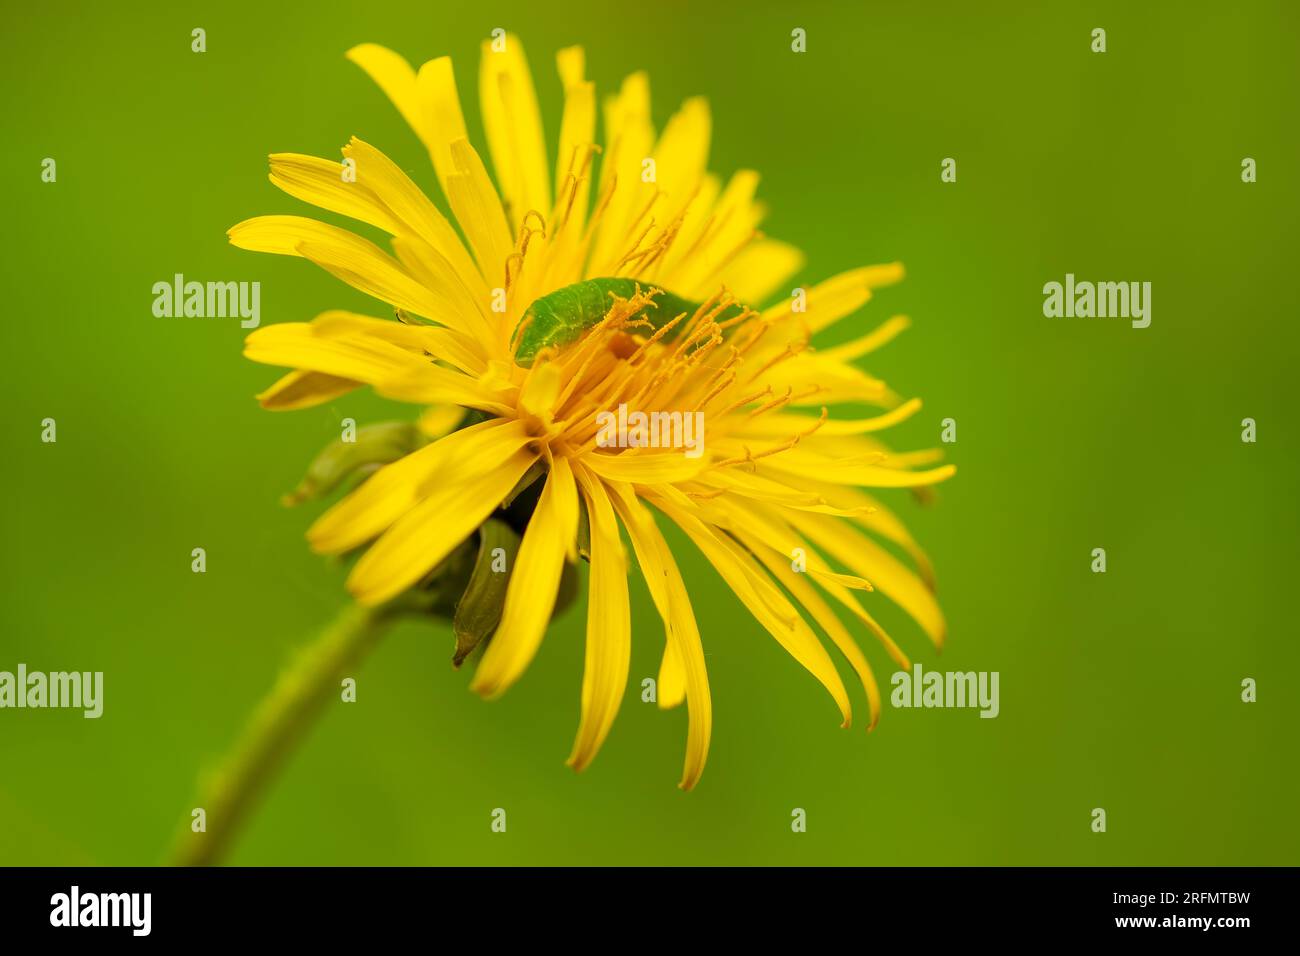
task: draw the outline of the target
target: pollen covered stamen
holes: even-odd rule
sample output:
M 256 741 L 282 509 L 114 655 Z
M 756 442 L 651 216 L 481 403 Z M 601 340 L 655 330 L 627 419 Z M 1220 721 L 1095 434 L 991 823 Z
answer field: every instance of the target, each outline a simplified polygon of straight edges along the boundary
M 631 364 L 637 364 L 647 351 L 667 336 L 688 316 L 683 312 L 672 319 L 657 330 L 645 341 L 641 343 L 627 360 Z
M 792 393 L 792 386 L 787 386 L 785 394 L 749 412 L 747 418 L 754 418 L 770 410 L 784 406 L 790 401 Z
M 553 214 L 557 220 L 556 235 L 565 228 L 570 220 L 575 202 L 582 187 L 589 182 L 588 174 L 593 155 L 603 151 L 598 144 L 587 144 L 579 146 L 575 146 L 563 181 L 558 192 Z M 558 212 L 563 204 L 563 215 Z
M 517 281 L 522 270 L 532 236 L 539 235 L 544 239 L 546 238 L 546 222 L 541 213 L 534 209 L 529 209 L 522 218 L 515 251 L 505 258 L 505 289 L 508 293 Z M 536 229 L 529 225 L 530 216 L 535 218 L 539 224 Z M 515 268 L 511 269 L 513 263 Z
M 750 394 L 745 397 L 735 401 L 724 409 L 719 414 L 723 416 L 727 415 L 768 395 L 771 394 L 772 388 L 768 385 L 757 391 Z
M 658 238 L 642 253 L 636 257 L 638 271 L 645 271 L 665 257 L 679 233 L 684 221 L 684 216 L 680 214 L 666 226 Z
M 732 370 L 726 370 L 721 381 L 713 388 L 699 404 L 701 408 L 706 408 L 712 400 L 732 385 L 736 378 L 736 372 Z
M 725 459 L 715 463 L 715 467 L 721 467 L 739 465 L 749 465 L 751 470 L 755 470 L 757 460 L 775 455 L 792 449 L 798 445 L 804 435 L 798 434 L 781 444 L 755 453 L 747 445 L 743 446 L 745 452 L 744 456 Z
M 806 350 L 808 346 L 807 339 L 788 343 L 782 351 L 769 359 L 752 374 L 747 381 L 753 381 L 766 372 L 785 360 L 792 358 Z

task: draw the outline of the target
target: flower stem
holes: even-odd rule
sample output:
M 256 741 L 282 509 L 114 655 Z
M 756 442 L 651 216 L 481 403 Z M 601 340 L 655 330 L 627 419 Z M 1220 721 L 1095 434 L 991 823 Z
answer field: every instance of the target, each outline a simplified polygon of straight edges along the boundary
M 215 771 L 201 781 L 199 807 L 204 810 L 206 832 L 193 832 L 193 818 L 174 844 L 170 859 L 173 866 L 216 865 L 230 849 L 243 823 L 276 773 L 308 731 L 332 696 L 339 693 L 342 679 L 370 652 L 398 614 L 393 605 L 376 608 L 348 605 L 314 642 L 295 654 L 270 691 L 254 711 L 240 739 Z

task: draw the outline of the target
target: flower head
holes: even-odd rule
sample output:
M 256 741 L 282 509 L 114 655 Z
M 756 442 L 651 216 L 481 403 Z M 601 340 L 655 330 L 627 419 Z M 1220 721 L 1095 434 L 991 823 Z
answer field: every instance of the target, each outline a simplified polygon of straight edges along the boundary
M 264 326 L 246 339 L 247 357 L 293 370 L 258 397 L 270 409 L 308 408 L 365 384 L 388 397 L 424 406 L 423 435 L 330 509 L 308 531 L 312 547 L 323 554 L 363 551 L 347 582 L 358 601 L 377 604 L 428 582 L 526 490 L 529 508 L 471 686 L 484 697 L 499 695 L 523 675 L 544 637 L 566 569 L 582 557 L 590 561 L 586 660 L 578 732 L 569 763 L 585 768 L 606 738 L 626 688 L 631 641 L 625 534 L 663 623 L 666 638 L 657 689 L 660 706 L 687 705 L 690 719 L 682 787 L 697 783 L 709 746 L 711 709 L 703 646 L 685 584 L 659 525 L 664 518 L 685 532 L 762 626 L 826 687 L 849 725 L 850 697 L 814 623 L 844 655 L 864 686 L 873 727 L 881 704 L 869 662 L 831 604 L 866 626 L 904 670 L 910 662 L 865 608 L 862 596 L 875 589 L 905 608 L 937 645 L 945 634 L 926 559 L 901 524 L 863 488 L 921 488 L 952 474 L 928 452 L 895 455 L 871 436 L 919 409 L 852 364 L 906 327 L 900 316 L 846 345 L 816 350 L 812 336 L 867 303 L 874 288 L 902 278 L 899 265 L 861 268 L 789 295 L 786 283 L 804 262 L 798 250 L 758 232 L 757 174 L 742 170 L 724 184 L 706 170 L 711 118 L 703 99 L 687 100 L 657 137 L 651 123 L 647 78 L 634 73 L 604 105 L 604 143 L 596 145 L 596 97 L 579 48 L 563 49 L 556 58 L 566 97 L 553 173 L 530 73 L 519 40 L 506 36 L 503 47 L 484 46 L 478 86 L 495 182 L 467 136 L 449 59 L 434 59 L 416 71 L 389 50 L 365 44 L 347 54 L 383 88 L 428 150 L 451 220 L 391 159 L 358 138 L 343 148 L 344 163 L 295 154 L 271 155 L 271 181 L 292 196 L 386 232 L 392 252 L 345 229 L 297 216 L 259 216 L 229 230 L 237 247 L 304 257 L 395 310 L 396 320 L 329 311 L 310 322 Z M 878 406 L 879 415 L 836 420 L 828 408 L 847 403 Z M 449 432 L 448 408 L 471 410 L 472 418 Z M 895 557 L 882 540 L 910 555 L 918 570 Z

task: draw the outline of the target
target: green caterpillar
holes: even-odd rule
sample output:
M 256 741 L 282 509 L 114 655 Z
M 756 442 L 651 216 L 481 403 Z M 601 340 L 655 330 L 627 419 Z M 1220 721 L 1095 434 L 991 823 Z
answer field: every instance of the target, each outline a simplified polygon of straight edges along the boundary
M 561 347 L 570 344 L 603 319 L 612 304 L 611 294 L 629 300 L 639 289 L 646 291 L 654 286 L 629 278 L 596 278 L 582 281 L 557 290 L 535 300 L 525 312 L 515 330 L 518 339 L 515 352 L 516 363 L 529 368 L 540 351 L 549 346 Z M 657 329 L 684 312 L 689 316 L 697 311 L 701 303 L 689 301 L 665 291 L 656 295 L 652 303 L 639 313 Z M 740 314 L 740 306 L 730 306 L 718 319 Z

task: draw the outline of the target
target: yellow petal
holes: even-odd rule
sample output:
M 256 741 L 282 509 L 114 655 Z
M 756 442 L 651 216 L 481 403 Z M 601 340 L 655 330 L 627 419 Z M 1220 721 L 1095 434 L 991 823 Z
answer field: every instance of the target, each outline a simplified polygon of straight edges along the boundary
M 439 361 L 444 362 L 473 375 L 481 375 L 486 369 L 486 363 L 475 350 L 477 344 L 452 329 L 429 326 L 418 326 L 386 319 L 381 319 L 341 310 L 329 310 L 313 319 L 309 327 L 311 335 L 330 338 L 347 338 L 359 335 L 376 338 L 401 347 L 422 358 L 426 355 Z M 427 367 L 426 361 L 410 367 L 423 369 Z
M 455 405 L 436 405 L 428 408 L 422 413 L 417 421 L 417 426 L 424 435 L 432 440 L 439 439 L 449 434 L 463 420 L 465 413 L 463 409 Z
M 451 263 L 429 244 L 415 237 L 404 235 L 392 239 L 393 249 L 401 265 L 431 296 L 439 323 L 461 334 L 469 351 L 479 358 L 479 368 L 488 357 L 503 358 L 507 353 L 501 321 L 491 318 L 468 289 Z
M 696 194 L 702 180 L 706 176 L 711 134 L 711 116 L 707 101 L 702 97 L 693 97 L 686 100 L 679 109 L 669 120 L 654 149 L 656 179 L 661 195 L 655 206 L 655 215 L 662 223 L 670 222 L 684 210 Z
M 461 462 L 477 462 L 483 457 L 505 460 L 528 444 L 529 437 L 520 423 L 493 419 L 454 432 L 380 469 L 358 488 L 323 514 L 308 531 L 308 542 L 318 553 L 341 553 L 352 549 L 380 534 L 412 509 L 438 486 L 448 486 L 459 480 Z
M 833 597 L 869 628 L 901 670 L 909 670 L 911 665 L 910 659 L 877 621 L 869 614 L 858 600 L 856 593 L 833 578 L 823 575 L 814 575 L 813 579 L 820 589 Z M 746 504 L 746 511 L 770 524 L 782 525 L 787 523 L 799 538 L 811 537 L 803 526 L 811 516 L 807 509 L 799 506 L 774 506 L 758 500 L 752 500 Z M 843 524 L 836 516 L 822 521 L 829 521 L 835 525 Z
M 319 207 L 367 223 L 394 235 L 403 230 L 402 224 L 362 181 L 351 182 L 343 179 L 343 164 L 311 156 L 291 153 L 277 153 L 270 156 L 270 181 L 289 195 Z
M 497 390 L 485 380 L 479 380 L 452 370 L 427 363 L 418 369 L 386 377 L 374 383 L 375 392 L 394 400 L 419 404 L 455 404 L 484 411 L 494 415 L 513 415 L 510 393 Z
M 431 352 L 438 358 L 445 358 L 436 349 L 436 342 L 445 341 L 447 330 L 426 326 L 412 325 L 392 320 L 341 310 L 327 310 L 313 319 L 310 324 L 311 334 L 328 337 L 336 337 L 359 334 L 375 337 L 419 354 Z
M 770 387 L 775 396 L 790 390 L 794 393 L 791 407 L 805 406 L 818 407 L 850 402 L 862 402 L 891 409 L 897 402 L 897 398 L 883 382 L 850 365 L 825 358 L 818 351 L 805 351 L 772 365 L 757 376 L 752 384 Z M 771 337 L 780 335 L 779 329 L 770 334 L 769 342 L 783 348 L 785 343 Z
M 794 454 L 783 454 L 764 459 L 762 471 L 784 473 L 796 477 L 841 484 L 888 488 L 912 488 L 932 485 L 950 478 L 956 471 L 956 465 L 946 465 L 925 471 L 910 471 L 841 459 L 823 458 Z
M 579 181 L 574 187 L 573 203 L 568 213 L 569 221 L 580 229 L 584 222 L 590 194 L 590 165 L 588 151 L 595 141 L 596 103 L 594 82 L 581 82 L 567 88 L 561 124 L 560 144 L 557 159 L 557 182 L 563 185 L 570 174 Z M 567 198 L 563 192 L 557 196 L 557 201 Z
M 606 738 L 619 709 L 627 684 L 631 645 L 631 629 L 626 560 L 617 522 L 607 494 L 601 482 L 577 466 L 575 474 L 584 496 L 590 529 L 591 545 L 586 644 L 580 723 L 568 763 L 577 771 L 584 769 L 594 757 Z
M 819 440 L 829 437 L 856 435 L 884 430 L 905 420 L 921 409 L 922 403 L 920 399 L 912 399 L 885 413 L 867 419 L 849 420 L 828 420 L 819 427 L 812 437 Z M 748 434 L 765 435 L 790 435 L 808 430 L 817 420 L 806 416 L 771 414 L 766 414 L 757 417 L 745 424 L 744 432 Z
M 706 173 L 702 178 L 695 192 L 690 198 L 676 238 L 665 256 L 662 270 L 655 276 L 664 282 L 665 286 L 673 290 L 684 288 L 681 272 L 685 265 L 689 265 L 703 235 L 714 223 L 713 210 L 721 189 L 721 181 L 717 176 Z
M 230 242 L 238 247 L 257 251 L 299 256 L 309 259 L 350 285 L 387 303 L 436 320 L 445 318 L 446 310 L 435 296 L 418 282 L 396 261 L 373 243 L 342 229 L 302 217 L 290 216 L 263 216 L 241 222 L 227 231 Z
M 422 109 L 428 118 L 427 146 L 444 195 L 448 195 L 447 180 L 456 170 L 450 146 L 455 140 L 468 138 L 455 82 L 452 61 L 444 56 L 427 62 L 421 66 L 416 78 L 416 86 Z
M 577 122 L 579 116 L 570 116 L 569 94 L 577 87 L 592 88 L 586 77 L 586 56 L 581 47 L 565 47 L 555 54 L 555 67 L 560 75 L 560 83 L 564 88 L 564 120 L 560 126 L 560 149 L 555 166 L 555 179 L 556 187 L 563 181 L 573 158 L 573 148 L 595 142 L 595 112 L 591 112 L 589 121 Z M 571 127 L 568 137 L 565 137 L 565 126 Z M 579 132 L 583 135 L 571 135 Z
M 447 195 L 455 215 L 473 250 L 482 275 L 489 288 L 504 288 L 506 259 L 513 252 L 511 235 L 500 199 L 490 180 L 479 156 L 465 139 L 452 141 L 450 146 L 455 172 L 447 176 Z
M 604 196 L 612 188 L 612 193 L 604 209 L 591 254 L 591 275 L 611 275 L 618 262 L 628 251 L 630 221 L 656 192 L 655 184 L 642 182 L 642 162 L 651 155 L 655 133 L 650 118 L 650 101 L 648 77 L 643 71 L 626 76 L 618 96 L 607 99 L 604 109 L 606 152 L 602 158 L 598 195 Z
M 552 477 L 558 482 L 552 505 L 555 511 L 559 532 L 559 538 L 564 547 L 566 556 L 570 563 L 576 563 L 579 557 L 577 537 L 580 518 L 580 503 L 575 483 L 575 477 L 568 459 L 555 459 L 552 463 Z
M 554 411 L 562 382 L 560 367 L 551 362 L 539 362 L 529 372 L 520 391 L 519 398 L 520 409 L 530 414 L 549 421 Z
M 699 507 L 709 521 L 737 534 L 743 531 L 779 553 L 792 559 L 795 548 L 804 551 L 804 573 L 819 579 L 830 580 L 853 590 L 872 590 L 871 584 L 861 577 L 842 574 L 834 571 L 797 531 L 766 509 L 752 508 L 735 499 L 724 496 L 704 503 Z
M 786 556 L 743 532 L 737 532 L 738 537 L 813 617 L 845 657 L 858 675 L 868 700 L 870 716 L 868 730 L 874 729 L 879 719 L 881 708 L 879 688 L 870 665 L 858 644 L 804 575 L 794 570 Z
M 666 641 L 658 675 L 656 693 L 657 702 L 659 709 L 673 709 L 686 701 L 686 676 L 683 663 L 674 643 Z
M 319 335 L 310 323 L 283 323 L 260 327 L 245 339 L 244 355 L 250 359 L 265 364 L 292 367 L 372 384 L 408 370 L 423 369 L 428 363 L 412 352 L 377 338 L 360 334 L 344 335 Z
M 358 561 L 348 579 L 348 588 L 360 603 L 371 605 L 390 599 L 417 582 L 438 564 L 489 516 L 537 457 L 535 453 L 520 450 L 505 457 L 500 456 L 507 446 L 499 443 L 472 459 L 458 463 L 420 503 L 407 512 L 382 535 Z
M 793 319 L 814 334 L 855 311 L 871 298 L 872 290 L 902 280 L 903 268 L 899 262 L 887 265 L 864 267 L 837 275 L 807 290 L 805 301 L 806 311 L 793 312 L 794 298 L 779 302 L 764 313 L 764 317 L 773 321 Z
M 627 530 L 648 588 L 664 622 L 668 642 L 673 644 L 684 674 L 688 720 L 687 746 L 681 788 L 689 791 L 697 784 L 706 762 L 711 734 L 711 698 L 700 635 L 686 589 L 675 560 L 649 512 L 636 498 L 629 485 L 607 484 L 613 504 Z
M 556 56 L 557 69 L 564 87 L 568 87 L 584 81 L 585 75 L 585 53 L 584 48 L 578 45 L 558 49 Z
M 349 285 L 388 304 L 455 327 L 453 315 L 447 305 L 417 280 L 399 263 L 376 246 L 362 247 L 328 241 L 307 241 L 299 244 L 298 253 Z
M 240 222 L 227 231 L 228 240 L 238 248 L 283 255 L 302 256 L 299 247 L 305 242 L 333 243 L 350 247 L 358 251 L 372 249 L 383 254 L 373 243 L 346 230 L 304 217 L 280 215 L 254 217 Z
M 873 499 L 864 495 L 865 503 L 872 509 L 871 513 L 858 515 L 854 519 L 858 524 L 885 539 L 893 542 L 905 550 L 917 565 L 918 572 L 928 587 L 933 591 L 935 587 L 935 578 L 932 564 L 928 556 L 899 519 L 891 512 Z
M 510 223 L 517 229 L 524 215 L 531 210 L 545 217 L 549 216 L 552 204 L 549 173 L 540 112 L 531 76 L 521 41 L 511 33 L 504 36 L 504 47 L 499 51 L 493 50 L 496 40 L 485 40 L 482 45 L 480 72 L 480 98 L 485 131 Z
M 935 585 L 934 569 L 928 555 L 918 544 L 901 520 L 875 498 L 856 489 L 842 486 L 825 485 L 814 487 L 834 503 L 852 511 L 845 511 L 858 525 L 879 536 L 898 545 L 913 559 L 922 578 L 933 592 Z
M 719 198 L 712 215 L 712 224 L 704 232 L 688 260 L 681 265 L 676 280 L 681 283 L 680 295 L 702 299 L 716 291 L 716 279 L 739 251 L 754 239 L 757 225 L 761 217 L 761 208 L 753 202 L 759 179 L 758 172 L 741 169 L 733 175 Z
M 918 623 L 937 647 L 943 646 L 946 635 L 946 623 L 934 595 L 923 581 L 891 554 L 869 537 L 843 521 L 819 515 L 803 513 L 792 520 L 800 530 L 844 565 L 872 582 L 878 590 L 896 603 Z
M 357 382 L 370 384 L 383 394 L 401 400 L 431 403 L 444 400 L 480 407 L 486 402 L 490 408 L 498 397 L 487 385 L 475 378 L 429 362 L 430 356 L 463 367 L 484 367 L 460 350 L 460 339 L 449 329 L 411 326 L 343 311 L 328 311 L 308 323 L 283 323 L 259 329 L 246 338 L 245 356 L 265 364 L 280 365 L 352 379 Z
M 816 580 L 822 590 L 833 597 L 859 620 L 864 623 L 881 644 L 900 670 L 911 670 L 911 661 L 908 656 L 873 616 L 869 614 L 859 601 L 855 593 L 831 581 Z
M 556 217 L 564 222 L 566 239 L 577 245 L 585 222 L 590 193 L 589 149 L 595 142 L 596 106 L 594 84 L 584 80 L 585 58 L 581 47 L 568 47 L 557 52 L 557 64 L 565 94 L 565 100 L 561 123 L 556 169 Z
M 486 307 L 487 293 L 471 257 L 450 223 L 417 185 L 384 153 L 365 142 L 354 137 L 343 152 L 357 163 L 357 185 L 363 185 L 390 211 L 390 215 L 399 225 L 399 231 L 407 230 L 427 243 L 450 264 L 455 278 L 463 286 L 464 294 L 480 312 Z
M 788 279 L 804 266 L 805 260 L 804 254 L 792 245 L 772 239 L 760 239 L 746 246 L 721 273 L 726 285 L 740 302 L 753 306 L 766 300 L 779 289 L 783 289 Z
M 712 529 L 697 517 L 669 501 L 666 496 L 655 494 L 651 500 L 688 535 L 755 618 L 798 662 L 823 684 L 840 709 L 844 727 L 850 726 L 851 706 L 846 689 L 828 653 L 798 612 L 755 564 L 751 556 L 737 545 L 733 539 Z
M 475 673 L 470 689 L 486 697 L 494 697 L 508 689 L 525 671 L 539 648 L 552 614 L 568 542 L 573 540 L 577 531 L 577 499 L 573 473 L 567 459 L 555 458 L 545 485 L 521 542 L 510 580 L 500 623 Z
M 594 472 L 607 480 L 643 484 L 671 483 L 691 480 L 702 472 L 706 466 L 704 457 L 693 459 L 673 450 L 649 453 L 631 454 L 624 452 L 616 454 L 599 453 L 586 456 L 583 461 Z
M 406 60 L 397 53 L 376 44 L 360 44 L 346 52 L 346 57 L 362 68 L 390 99 L 408 124 L 426 145 L 429 138 L 429 125 L 426 112 L 422 107 L 416 83 L 416 75 Z
M 857 339 L 841 345 L 821 350 L 822 356 L 841 361 L 851 361 L 878 349 L 890 341 L 911 325 L 908 317 L 899 315 L 892 317 L 871 332 Z
M 262 407 L 272 411 L 293 410 L 317 406 L 359 388 L 363 383 L 354 380 L 312 371 L 296 370 L 285 375 L 268 388 L 256 396 Z

